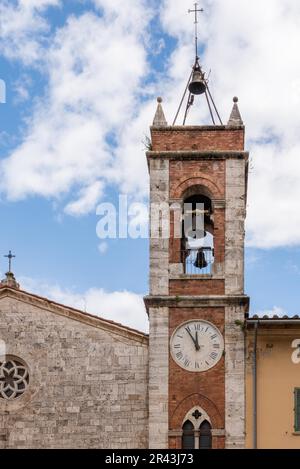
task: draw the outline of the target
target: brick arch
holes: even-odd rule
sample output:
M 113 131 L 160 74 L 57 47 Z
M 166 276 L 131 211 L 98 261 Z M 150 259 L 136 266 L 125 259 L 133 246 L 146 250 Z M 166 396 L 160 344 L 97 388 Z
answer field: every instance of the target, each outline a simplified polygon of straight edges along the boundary
M 190 186 L 183 192 L 182 197 L 183 200 L 187 199 L 189 197 L 201 194 L 203 196 L 208 197 L 211 201 L 213 198 L 213 196 L 211 192 L 207 187 L 207 186 L 202 185 L 198 185 L 192 184 L 194 185 Z
M 179 182 L 171 197 L 176 199 L 180 199 L 183 197 L 184 193 L 188 191 L 191 187 L 196 186 L 203 186 L 208 190 L 212 197 L 212 199 L 220 199 L 224 196 L 221 191 L 217 184 L 211 179 L 207 176 L 203 177 L 192 177 Z
M 219 429 L 224 427 L 224 423 L 222 417 L 218 408 L 212 401 L 205 396 L 199 393 L 195 393 L 191 395 L 186 397 L 176 408 L 170 420 L 170 429 L 173 430 L 181 429 L 183 423 L 184 417 L 188 414 L 189 410 L 196 406 L 202 407 L 209 416 L 211 421 L 212 427 L 215 429 Z

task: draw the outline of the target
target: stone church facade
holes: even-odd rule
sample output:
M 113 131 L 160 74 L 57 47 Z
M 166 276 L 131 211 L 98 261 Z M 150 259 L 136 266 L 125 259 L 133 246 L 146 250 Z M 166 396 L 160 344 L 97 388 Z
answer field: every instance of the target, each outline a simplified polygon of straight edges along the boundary
M 175 449 L 269 447 L 300 447 L 300 387 L 297 348 L 292 362 L 289 355 L 290 344 L 295 347 L 300 322 L 300 318 L 248 318 L 249 299 L 244 292 L 244 244 L 248 172 L 248 154 L 244 148 L 244 130 L 236 99 L 227 125 L 199 126 L 168 126 L 159 100 L 151 132 L 151 148 L 147 154 L 150 177 L 150 203 L 166 204 L 170 208 L 169 237 L 150 236 L 150 290 L 144 301 L 149 318 L 149 336 L 145 334 L 21 290 L 11 271 L 0 284 L 0 448 L 100 448 L 125 449 L 130 448 Z M 184 218 L 183 205 L 190 203 L 192 216 L 196 213 L 195 204 L 201 203 L 204 226 L 199 239 L 210 239 L 210 244 L 195 247 L 190 231 L 180 238 L 175 235 L 175 217 Z M 276 399 L 270 399 L 274 374 L 269 375 L 268 370 L 275 370 L 280 360 L 283 379 L 276 383 Z M 279 416 L 277 410 L 279 401 L 284 403 Z M 153 226 L 160 234 L 162 226 Z M 268 407 L 272 401 L 275 409 Z
M 0 291 L 0 336 L 6 347 L 5 358 L 0 358 L 0 363 L 9 363 L 8 368 L 12 373 L 12 379 L 17 375 L 10 364 L 17 362 L 24 366 L 28 372 L 28 379 L 21 383 L 20 393 L 14 398 L 0 386 L 0 448 L 146 448 L 148 440 L 148 401 L 147 397 L 148 369 L 148 337 L 144 334 L 52 302 L 7 286 L 1 286 Z

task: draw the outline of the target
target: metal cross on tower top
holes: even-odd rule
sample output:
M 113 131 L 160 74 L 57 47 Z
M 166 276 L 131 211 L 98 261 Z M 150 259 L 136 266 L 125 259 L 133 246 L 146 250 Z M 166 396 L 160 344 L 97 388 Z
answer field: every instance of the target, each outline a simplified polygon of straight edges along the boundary
M 11 251 L 9 251 L 9 254 L 4 256 L 4 257 L 8 258 L 9 262 L 9 269 L 8 273 L 11 273 L 11 269 L 12 259 L 16 257 L 17 256 L 13 255 Z
M 194 4 L 195 8 L 194 10 L 189 9 L 188 12 L 191 13 L 195 13 L 195 22 L 194 20 L 195 28 L 195 48 L 196 58 L 198 58 L 198 13 L 203 12 L 204 12 L 204 8 L 198 9 L 198 4 L 196 3 Z

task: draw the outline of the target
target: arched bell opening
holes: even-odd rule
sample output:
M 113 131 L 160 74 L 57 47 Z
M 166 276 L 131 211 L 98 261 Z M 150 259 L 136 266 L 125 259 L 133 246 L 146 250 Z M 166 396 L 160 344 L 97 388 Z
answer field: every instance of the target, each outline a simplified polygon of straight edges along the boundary
M 183 201 L 182 228 L 181 251 L 181 258 L 185 275 L 196 275 L 211 274 L 214 260 L 214 222 L 213 205 L 212 200 L 207 193 L 191 193 L 187 193 Z

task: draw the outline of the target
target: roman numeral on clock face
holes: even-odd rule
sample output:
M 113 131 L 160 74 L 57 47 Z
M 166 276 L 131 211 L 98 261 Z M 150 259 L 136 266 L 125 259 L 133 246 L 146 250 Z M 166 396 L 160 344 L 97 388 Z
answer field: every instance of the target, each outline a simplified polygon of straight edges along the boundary
M 217 357 L 219 355 L 215 352 L 211 352 L 210 356 L 214 361 Z

